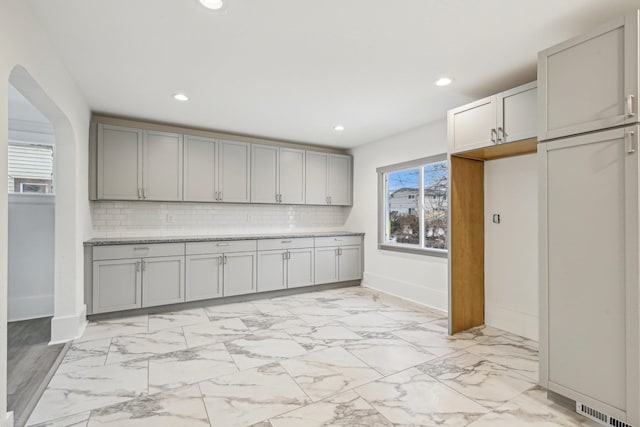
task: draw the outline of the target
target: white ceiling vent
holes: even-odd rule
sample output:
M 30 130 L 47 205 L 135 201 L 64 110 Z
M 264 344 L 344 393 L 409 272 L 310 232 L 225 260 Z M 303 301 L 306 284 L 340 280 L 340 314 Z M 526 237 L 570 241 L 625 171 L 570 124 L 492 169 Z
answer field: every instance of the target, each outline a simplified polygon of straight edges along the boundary
M 580 402 L 576 402 L 576 412 L 584 416 L 605 426 L 611 427 L 633 427 L 632 425 L 609 416 L 606 414 L 590 407 Z

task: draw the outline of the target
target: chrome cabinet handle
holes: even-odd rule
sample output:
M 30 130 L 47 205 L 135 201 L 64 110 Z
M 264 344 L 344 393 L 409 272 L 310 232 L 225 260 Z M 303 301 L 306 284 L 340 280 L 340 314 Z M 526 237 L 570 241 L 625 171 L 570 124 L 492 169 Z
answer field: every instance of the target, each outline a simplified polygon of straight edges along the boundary
M 636 151 L 636 147 L 634 139 L 635 133 L 634 131 L 629 131 L 629 132 L 625 134 L 625 138 L 626 152 L 629 154 L 634 154 Z
M 219 247 L 223 247 L 228 246 L 230 245 L 227 243 L 217 243 L 218 248 Z
M 146 190 L 147 190 L 144 186 L 142 189 L 142 198 L 146 200 L 147 199 Z
M 291 254 L 288 250 L 287 252 L 287 259 L 290 260 L 291 258 Z
M 491 131 L 491 142 L 495 144 L 497 143 L 497 133 L 495 128 L 492 128 Z
M 220 191 L 218 193 L 219 197 L 218 195 L 218 201 L 223 201 L 223 193 L 224 192 Z
M 146 247 L 141 246 L 137 247 L 134 247 L 133 250 L 136 251 L 144 251 L 142 250 L 146 251 L 149 250 L 149 247 Z
M 141 261 L 137 261 L 136 264 L 136 272 L 140 272 L 141 268 Z
M 506 141 L 506 134 L 503 128 L 502 127 L 498 127 L 497 139 L 498 143 L 505 143 Z M 499 135 L 502 134 L 502 137 Z
M 283 240 L 280 242 L 284 244 L 287 243 L 292 243 L 292 240 Z
M 634 109 L 634 102 L 635 96 L 632 94 L 630 94 L 626 96 L 626 100 L 625 111 L 627 116 L 629 117 L 633 117 L 635 116 Z
M 142 263 L 142 271 L 146 271 L 146 261 L 143 260 Z
M 140 188 L 138 188 L 138 199 L 142 199 L 142 189 Z

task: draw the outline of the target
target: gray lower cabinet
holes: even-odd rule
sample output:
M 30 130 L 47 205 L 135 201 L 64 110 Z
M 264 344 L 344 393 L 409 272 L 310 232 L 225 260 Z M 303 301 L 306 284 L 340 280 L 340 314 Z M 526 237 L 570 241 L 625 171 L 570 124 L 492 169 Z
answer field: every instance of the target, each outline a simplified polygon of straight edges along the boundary
M 142 258 L 142 288 L 143 306 L 146 307 L 184 302 L 185 298 L 184 264 L 185 260 L 185 256 L 176 256 L 172 257 Z
M 345 246 L 339 248 L 338 262 L 339 268 L 339 280 L 342 281 L 357 280 L 362 278 L 362 255 L 361 246 Z
M 202 255 L 186 255 L 186 301 L 192 301 L 222 297 L 223 295 L 223 254 L 206 254 Z
M 256 280 L 257 254 L 254 250 L 253 252 L 245 252 L 225 254 L 223 260 L 223 282 L 224 296 L 230 296 L 247 294 L 257 292 L 256 285 Z
M 258 291 L 269 291 L 287 288 L 287 250 L 273 250 L 269 251 L 258 251 Z
M 309 286 L 314 284 L 314 248 L 296 248 L 298 249 L 258 251 L 258 292 L 290 288 Z
M 142 282 L 141 259 L 121 259 L 119 260 L 102 260 L 93 262 L 93 313 L 99 313 L 132 309 L 142 307 Z
M 92 246 L 86 254 L 88 273 L 86 277 L 88 313 L 95 314 L 247 294 L 345 281 L 357 280 L 362 277 L 362 236 L 332 236 L 326 237 L 265 238 L 250 240 L 226 240 L 178 243 L 160 243 L 128 245 L 109 244 Z
M 315 276 L 314 272 L 315 268 L 314 257 L 314 248 L 301 248 L 299 249 L 292 249 L 287 251 L 287 287 L 291 288 L 309 286 L 315 284 Z
M 315 249 L 315 284 L 319 284 L 330 283 L 339 281 L 338 252 L 339 247 L 323 247 Z
M 349 245 L 341 246 L 315 247 L 315 284 L 319 284 L 346 281 L 357 280 L 362 279 L 362 250 L 361 245 Z

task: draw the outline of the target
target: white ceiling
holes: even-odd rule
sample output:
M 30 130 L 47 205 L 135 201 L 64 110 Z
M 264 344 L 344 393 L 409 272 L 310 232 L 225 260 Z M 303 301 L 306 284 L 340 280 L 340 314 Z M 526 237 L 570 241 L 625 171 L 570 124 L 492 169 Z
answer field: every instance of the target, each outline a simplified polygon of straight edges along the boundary
M 278 139 L 342 147 L 354 147 L 443 117 L 449 108 L 535 79 L 536 52 L 640 6 L 638 0 L 485 0 L 229 0 L 221 13 L 204 10 L 196 0 L 29 0 L 93 111 Z M 442 74 L 454 77 L 454 84 L 443 88 L 432 85 Z M 178 103 L 169 94 L 182 90 L 192 98 L 188 103 Z M 340 134 L 332 129 L 338 123 L 347 128 Z

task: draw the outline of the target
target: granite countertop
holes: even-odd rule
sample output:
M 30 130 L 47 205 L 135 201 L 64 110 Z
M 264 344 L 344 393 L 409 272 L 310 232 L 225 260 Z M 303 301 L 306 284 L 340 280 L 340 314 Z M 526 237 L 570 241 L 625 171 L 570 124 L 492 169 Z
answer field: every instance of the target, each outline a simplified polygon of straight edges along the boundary
M 318 232 L 296 233 L 258 234 L 232 235 L 215 235 L 193 236 L 167 236 L 145 237 L 124 237 L 102 238 L 95 238 L 84 242 L 84 246 L 118 245 L 121 244 L 139 244 L 162 243 L 177 243 L 192 242 L 215 241 L 251 240 L 258 239 L 279 239 L 298 238 L 321 237 L 346 236 L 364 236 L 364 233 L 341 231 L 343 232 Z

